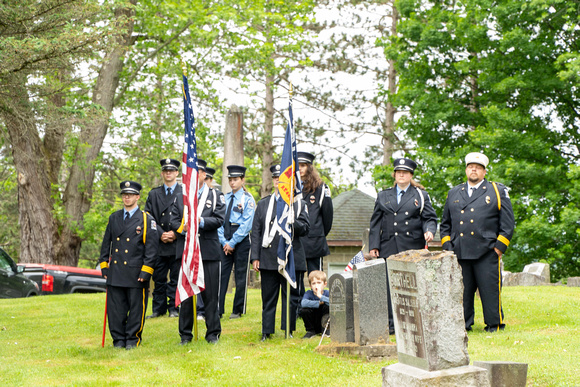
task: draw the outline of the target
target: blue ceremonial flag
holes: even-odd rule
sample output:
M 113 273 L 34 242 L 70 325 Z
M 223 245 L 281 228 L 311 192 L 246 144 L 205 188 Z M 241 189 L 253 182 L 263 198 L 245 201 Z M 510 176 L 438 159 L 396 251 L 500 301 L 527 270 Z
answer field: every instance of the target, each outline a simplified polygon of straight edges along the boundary
M 287 280 L 293 288 L 297 288 L 294 258 L 292 243 L 294 237 L 293 230 L 294 221 L 298 216 L 301 209 L 302 189 L 297 159 L 296 141 L 293 123 L 292 102 L 290 99 L 289 106 L 289 119 L 286 131 L 281 163 L 281 173 L 279 179 L 278 188 L 280 196 L 277 201 L 277 220 L 281 237 L 280 238 L 277 254 L 278 266 L 278 270 Z M 297 207 L 293 204 L 298 202 Z

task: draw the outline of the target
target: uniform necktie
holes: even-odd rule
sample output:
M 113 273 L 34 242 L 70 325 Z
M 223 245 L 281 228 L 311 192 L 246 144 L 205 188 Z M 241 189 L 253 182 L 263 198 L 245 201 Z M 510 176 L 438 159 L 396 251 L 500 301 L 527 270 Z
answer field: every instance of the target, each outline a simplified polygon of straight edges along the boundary
M 470 193 L 470 197 L 473 195 L 477 188 L 475 187 L 471 187 Z
M 127 222 L 130 217 L 130 213 L 128 212 L 126 212 L 125 215 L 124 222 Z
M 171 194 L 171 190 L 168 186 L 166 193 L 167 196 L 170 196 Z
M 233 193 L 230 200 L 230 201 L 228 205 L 225 217 L 224 230 L 224 236 L 226 240 L 230 240 L 232 236 L 231 229 L 230 217 L 233 205 L 234 197 Z
M 398 205 L 401 202 L 402 198 L 405 193 L 405 191 L 400 191 L 398 197 Z

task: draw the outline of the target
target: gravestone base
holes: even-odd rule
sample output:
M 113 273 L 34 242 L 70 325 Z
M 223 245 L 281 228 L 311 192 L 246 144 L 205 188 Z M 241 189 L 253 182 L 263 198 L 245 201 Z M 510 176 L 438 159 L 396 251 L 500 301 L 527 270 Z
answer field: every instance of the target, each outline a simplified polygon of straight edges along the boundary
M 528 365 L 527 363 L 522 363 L 499 361 L 474 361 L 473 365 L 479 367 L 487 369 L 491 387 L 525 387 L 526 385 Z
M 338 344 L 324 345 L 318 347 L 317 351 L 324 354 L 347 354 L 355 356 L 363 360 L 372 361 L 391 361 L 397 359 L 397 348 L 395 343 L 386 344 L 360 345 L 353 343 L 342 343 Z
M 383 387 L 427 387 L 431 386 L 444 387 L 455 387 L 459 386 L 466 387 L 489 387 L 488 371 L 486 369 L 469 365 L 465 366 L 433 371 L 428 371 L 401 363 L 397 363 L 392 365 L 382 368 L 383 382 Z

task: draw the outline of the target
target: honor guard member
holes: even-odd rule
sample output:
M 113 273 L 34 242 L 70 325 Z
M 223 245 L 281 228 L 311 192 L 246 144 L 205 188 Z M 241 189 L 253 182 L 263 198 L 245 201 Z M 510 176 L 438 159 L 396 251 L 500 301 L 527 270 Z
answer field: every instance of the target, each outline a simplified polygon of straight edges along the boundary
M 394 161 L 394 173 L 395 185 L 378 193 L 370 223 L 369 242 L 370 255 L 376 258 L 380 257 L 386 259 L 390 256 L 407 250 L 418 249 L 424 249 L 428 242 L 432 240 L 437 228 L 437 215 L 431 204 L 429 195 L 420 184 L 412 179 L 417 165 L 412 159 L 402 158 Z M 389 321 L 389 334 L 394 334 L 394 324 L 387 269 L 387 290 Z
M 170 208 L 176 196 L 182 194 L 182 187 L 177 182 L 180 164 L 178 160 L 168 158 L 159 161 L 162 169 L 161 174 L 164 184 L 151 190 L 146 201 L 145 210 L 155 218 L 159 229 L 159 241 L 158 254 L 153 279 L 155 286 L 153 293 L 152 308 L 152 314 L 146 318 L 153 318 L 162 316 L 169 312 L 169 317 L 178 317 L 178 310 L 175 304 L 175 297 L 181 260 L 176 258 L 176 235 L 170 228 Z
M 310 229 L 307 237 L 301 239 L 306 256 L 308 273 L 309 274 L 314 270 L 323 271 L 323 257 L 330 254 L 326 238 L 331 229 L 333 220 L 333 206 L 329 187 L 323 182 L 313 165 L 314 155 L 307 152 L 297 152 L 297 157 L 299 165 L 299 170 L 303 186 L 302 193 L 303 197 L 307 204 L 310 222 Z
M 474 297 L 478 288 L 482 304 L 486 332 L 493 332 L 505 328 L 504 317 L 501 302 L 501 257 L 506 250 L 513 235 L 515 223 L 512 207 L 507 188 L 502 184 L 488 181 L 484 178 L 489 160 L 483 153 L 473 152 L 465 157 L 467 181 L 451 189 L 448 193 L 440 227 L 441 242 L 444 250 L 454 251 L 462 268 L 464 289 L 463 300 L 465 324 L 466 329 L 470 331 L 474 322 Z
M 156 259 L 158 240 L 156 222 L 152 216 L 143 211 L 139 211 L 137 203 L 140 197 L 141 184 L 131 181 L 124 181 L 120 185 L 124 209 L 114 212 L 109 218 L 103 239 L 99 261 L 102 275 L 107 281 L 107 314 L 109 322 L 109 329 L 115 347 L 130 349 L 137 347 L 141 342 L 148 297 L 149 281 L 154 270 L 153 266 Z
M 225 210 L 225 200 L 223 194 L 204 183 L 206 163 L 203 159 L 198 159 L 199 180 L 198 187 L 198 231 L 201 259 L 203 265 L 205 288 L 200 294 L 204 304 L 206 329 L 205 339 L 209 343 L 217 343 L 221 334 L 221 325 L 219 317 L 219 297 L 221 257 L 222 251 L 217 231 L 224 224 Z M 180 262 L 183 253 L 187 228 L 184 223 L 183 210 L 183 197 L 180 193 L 176 198 L 172 208 L 171 228 L 177 233 L 177 252 Z M 193 339 L 192 330 L 194 321 L 193 308 L 193 296 L 181 302 L 179 317 L 179 331 L 182 345 L 188 344 Z
M 259 201 L 257 205 L 252 227 L 251 250 L 251 262 L 255 271 L 260 273 L 261 283 L 262 309 L 262 341 L 269 339 L 271 335 L 275 333 L 275 318 L 280 289 L 282 289 L 282 306 L 281 329 L 286 331 L 286 318 L 287 282 L 284 276 L 278 272 L 277 252 L 280 235 L 278 231 L 276 215 L 277 214 L 278 184 L 280 173 L 280 164 L 270 167 L 275 192 Z M 290 325 L 289 332 L 296 331 L 296 314 L 300 297 L 300 289 L 304 287 L 303 279 L 306 268 L 306 261 L 301 239 L 307 235 L 310 226 L 306 203 L 302 200 L 300 212 L 295 202 L 295 213 L 299 214 L 294 224 L 294 238 L 292 243 L 293 247 L 297 285 L 297 289 L 290 287 Z
M 255 202 L 251 194 L 244 189 L 246 167 L 231 164 L 228 168 L 228 181 L 232 191 L 225 195 L 226 211 L 224 224 L 218 231 L 220 242 L 223 247 L 222 258 L 222 269 L 220 295 L 220 316 L 224 315 L 226 294 L 230 276 L 232 269 L 232 265 L 235 266 L 235 294 L 232 312 L 230 319 L 238 318 L 245 314 L 246 304 L 247 282 L 249 264 L 250 242 L 249 233 L 251 229 L 255 208 Z

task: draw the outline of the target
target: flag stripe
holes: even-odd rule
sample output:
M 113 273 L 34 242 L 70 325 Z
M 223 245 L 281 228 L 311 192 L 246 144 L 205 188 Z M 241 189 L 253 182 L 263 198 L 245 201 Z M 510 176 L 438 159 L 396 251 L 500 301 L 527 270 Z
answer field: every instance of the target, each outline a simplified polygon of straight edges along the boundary
M 184 211 L 185 222 L 188 226 L 183 254 L 181 267 L 176 294 L 176 305 L 178 305 L 184 300 L 198 293 L 204 289 L 203 263 L 200 250 L 198 234 L 198 218 L 197 214 L 198 200 L 197 192 L 198 190 L 198 178 L 197 153 L 195 131 L 195 121 L 188 86 L 187 78 L 184 74 L 183 81 L 184 115 L 184 125 L 185 129 L 183 154 L 182 159 L 182 180 L 184 187 L 183 191 Z

